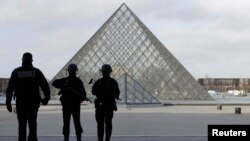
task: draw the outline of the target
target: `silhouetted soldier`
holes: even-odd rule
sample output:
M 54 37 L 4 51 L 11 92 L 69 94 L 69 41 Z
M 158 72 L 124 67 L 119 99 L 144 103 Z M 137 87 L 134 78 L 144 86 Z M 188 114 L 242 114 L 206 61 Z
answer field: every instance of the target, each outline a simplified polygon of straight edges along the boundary
M 86 92 L 84 88 L 83 82 L 77 77 L 76 78 L 76 73 L 78 70 L 77 66 L 74 64 L 70 64 L 67 69 L 69 76 L 67 77 L 55 80 L 52 84 L 55 88 L 59 88 L 60 90 L 59 95 L 61 95 L 60 99 L 63 109 L 63 124 L 64 122 L 63 129 L 64 141 L 68 141 L 69 140 L 70 128 L 70 122 L 71 114 L 73 117 L 75 128 L 77 139 L 77 141 L 81 141 L 81 135 L 83 131 L 80 120 L 80 110 L 81 102 L 82 102 L 87 99 L 86 98 Z
M 106 137 L 105 135 L 105 141 L 110 141 L 111 136 L 112 132 L 112 125 L 113 111 L 117 111 L 116 100 L 117 99 L 119 99 L 120 90 L 119 89 L 117 81 L 110 77 L 110 73 L 112 72 L 112 69 L 110 65 L 106 64 L 104 64 L 101 69 L 103 77 L 97 80 L 94 84 L 92 88 L 92 94 L 96 96 L 95 104 L 96 112 L 97 131 L 98 141 L 103 141 L 104 133 L 104 126 L 105 128 Z
M 47 105 L 47 104 L 50 99 L 50 91 L 47 80 L 45 78 L 42 72 L 38 69 L 34 67 L 33 68 L 32 61 L 33 61 L 31 53 L 27 52 L 23 54 L 22 61 L 22 66 L 17 68 L 12 71 L 11 77 L 9 81 L 6 93 L 6 103 L 7 109 L 10 113 L 12 111 L 12 107 L 11 103 L 12 97 L 16 98 L 16 110 L 18 122 L 19 135 L 18 140 L 21 141 L 26 141 L 26 133 L 27 123 L 28 121 L 29 128 L 29 132 L 28 141 L 37 141 L 37 118 L 38 110 L 40 106 L 41 101 L 43 105 Z M 39 88 L 40 86 L 42 90 L 44 95 L 44 98 L 42 99 L 39 92 Z M 13 93 L 14 91 L 14 95 L 13 97 Z

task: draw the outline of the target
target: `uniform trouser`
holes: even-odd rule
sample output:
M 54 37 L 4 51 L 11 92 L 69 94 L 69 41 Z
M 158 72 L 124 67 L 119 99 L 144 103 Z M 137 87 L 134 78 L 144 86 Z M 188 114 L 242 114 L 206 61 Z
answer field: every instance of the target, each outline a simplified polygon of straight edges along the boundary
M 80 104 L 78 105 L 72 105 L 74 106 L 70 105 L 71 106 L 67 105 L 63 105 L 63 124 L 64 122 L 63 129 L 63 134 L 65 137 L 69 136 L 70 132 L 70 124 L 71 114 L 73 117 L 73 119 L 75 127 L 76 134 L 77 136 L 81 136 L 81 134 L 83 131 L 80 120 Z
M 19 134 L 18 132 L 19 138 L 18 136 L 18 141 L 26 141 L 26 132 L 27 124 L 28 122 L 29 130 L 28 141 L 37 141 L 37 122 L 38 106 L 28 105 L 30 106 L 25 105 L 17 104 L 16 108 L 18 123 L 19 126 L 18 129 Z
M 105 110 L 101 108 L 97 108 L 96 110 L 96 114 L 95 117 L 96 115 L 97 127 L 97 131 L 98 141 L 103 141 L 104 133 L 104 127 L 105 129 L 105 133 L 106 133 L 105 137 L 105 141 L 110 141 L 111 136 L 112 132 L 112 122 L 113 114 L 113 110 L 107 109 L 109 110 Z

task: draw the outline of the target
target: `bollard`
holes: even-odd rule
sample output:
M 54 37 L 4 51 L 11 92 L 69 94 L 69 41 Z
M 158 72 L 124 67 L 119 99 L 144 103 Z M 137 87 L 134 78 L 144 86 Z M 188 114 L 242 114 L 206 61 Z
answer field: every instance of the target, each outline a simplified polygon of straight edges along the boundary
M 241 114 L 241 107 L 235 107 L 235 114 Z
M 217 106 L 217 110 L 222 110 L 222 104 L 218 104 Z

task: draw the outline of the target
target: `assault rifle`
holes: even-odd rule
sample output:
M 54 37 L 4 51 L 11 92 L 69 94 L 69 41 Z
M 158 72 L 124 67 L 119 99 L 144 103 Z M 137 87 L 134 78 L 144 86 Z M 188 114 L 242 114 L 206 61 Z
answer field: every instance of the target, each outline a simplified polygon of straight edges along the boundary
M 61 95 L 62 93 L 62 91 L 66 90 L 70 91 L 79 97 L 80 98 L 85 100 L 83 101 L 86 101 L 92 103 L 92 101 L 88 98 L 86 97 L 85 99 L 82 94 L 81 94 L 77 91 L 70 87 L 65 87 L 67 88 L 60 89 L 60 92 L 59 90 L 58 95 Z

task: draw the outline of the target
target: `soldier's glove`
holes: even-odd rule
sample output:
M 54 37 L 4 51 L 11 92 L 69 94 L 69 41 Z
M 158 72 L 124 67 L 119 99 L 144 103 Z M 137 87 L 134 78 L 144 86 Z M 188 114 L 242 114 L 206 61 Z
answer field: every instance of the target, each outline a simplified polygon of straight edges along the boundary
M 47 105 L 49 100 L 49 99 L 44 98 L 44 99 L 41 100 L 42 105 Z
M 87 101 L 87 98 L 85 96 L 81 96 L 80 99 L 81 102 L 86 101 Z
M 116 105 L 114 105 L 114 111 L 117 111 L 118 110 Z
M 6 106 L 8 111 L 11 112 L 12 112 L 12 107 L 11 102 L 6 102 Z

